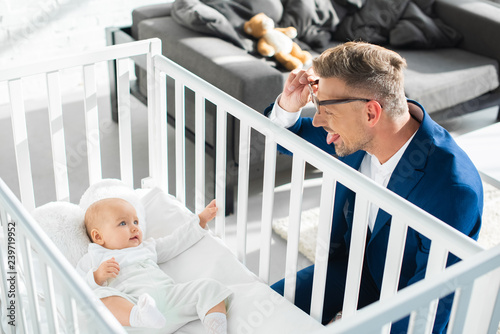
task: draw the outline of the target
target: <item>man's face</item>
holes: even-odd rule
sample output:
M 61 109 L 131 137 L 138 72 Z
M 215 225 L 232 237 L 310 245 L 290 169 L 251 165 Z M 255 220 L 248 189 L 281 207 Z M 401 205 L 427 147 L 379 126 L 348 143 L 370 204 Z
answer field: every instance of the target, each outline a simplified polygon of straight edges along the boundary
M 323 127 L 328 133 L 326 140 L 328 144 L 334 144 L 337 155 L 344 156 L 351 154 L 359 150 L 366 150 L 371 141 L 371 136 L 369 130 L 365 125 L 364 119 L 366 102 L 362 101 L 353 101 L 348 103 L 327 105 L 320 106 L 313 119 L 313 125 L 316 127 Z M 321 78 L 316 88 L 315 94 L 320 101 L 342 99 L 360 98 L 351 93 L 350 93 L 345 84 L 342 80 L 335 78 Z M 362 96 L 361 98 L 368 98 Z

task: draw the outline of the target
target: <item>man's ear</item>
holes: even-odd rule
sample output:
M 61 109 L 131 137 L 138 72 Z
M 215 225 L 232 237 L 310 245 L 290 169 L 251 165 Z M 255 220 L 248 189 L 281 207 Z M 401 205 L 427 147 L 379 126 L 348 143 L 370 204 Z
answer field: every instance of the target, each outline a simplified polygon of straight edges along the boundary
M 92 241 L 97 244 L 102 245 L 104 242 L 101 233 L 96 229 L 92 229 L 91 233 L 90 233 Z
M 382 108 L 380 104 L 376 101 L 374 100 L 370 100 L 372 101 L 367 102 L 367 111 L 366 115 L 367 117 L 367 121 L 371 127 L 377 124 L 381 117 L 382 112 Z

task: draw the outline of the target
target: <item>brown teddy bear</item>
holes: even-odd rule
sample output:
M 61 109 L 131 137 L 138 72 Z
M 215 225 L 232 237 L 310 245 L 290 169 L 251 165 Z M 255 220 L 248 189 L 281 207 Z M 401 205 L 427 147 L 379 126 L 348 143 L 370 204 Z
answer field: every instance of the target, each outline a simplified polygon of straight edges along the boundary
M 297 33 L 295 27 L 279 28 L 275 28 L 274 21 L 262 12 L 253 17 L 244 24 L 244 31 L 248 34 L 258 39 L 257 49 L 260 54 L 266 57 L 273 57 L 289 71 L 311 64 L 312 57 L 309 52 L 302 50 L 298 44 L 291 40 L 296 37 Z

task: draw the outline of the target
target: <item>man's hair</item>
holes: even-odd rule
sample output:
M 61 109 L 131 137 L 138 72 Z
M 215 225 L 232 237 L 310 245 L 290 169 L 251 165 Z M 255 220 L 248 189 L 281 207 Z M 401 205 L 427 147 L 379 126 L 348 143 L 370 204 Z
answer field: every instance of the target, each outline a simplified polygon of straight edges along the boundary
M 404 81 L 403 70 L 406 66 L 406 61 L 398 53 L 379 46 L 363 42 L 348 42 L 326 50 L 318 57 L 313 60 L 313 69 L 318 76 L 324 78 L 337 78 L 343 81 L 354 94 L 366 94 L 358 97 L 363 97 L 372 98 L 380 102 L 386 112 L 393 117 L 403 114 L 408 109 L 404 91 Z

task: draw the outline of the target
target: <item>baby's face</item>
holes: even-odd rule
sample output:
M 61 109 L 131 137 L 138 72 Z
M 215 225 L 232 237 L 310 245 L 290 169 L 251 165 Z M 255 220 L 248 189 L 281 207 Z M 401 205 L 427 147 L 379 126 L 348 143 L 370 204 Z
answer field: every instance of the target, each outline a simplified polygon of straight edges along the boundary
M 120 249 L 139 246 L 142 241 L 142 232 L 138 225 L 139 223 L 135 208 L 127 201 L 119 199 L 111 199 L 105 204 L 107 204 L 100 218 L 99 230 L 102 236 L 102 246 L 108 249 Z

